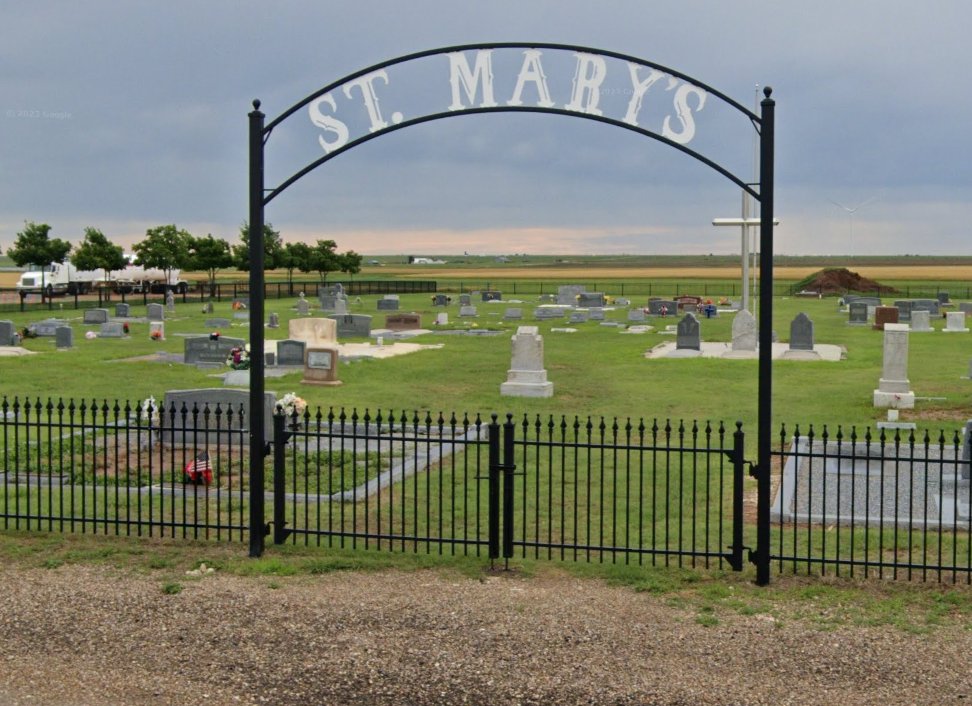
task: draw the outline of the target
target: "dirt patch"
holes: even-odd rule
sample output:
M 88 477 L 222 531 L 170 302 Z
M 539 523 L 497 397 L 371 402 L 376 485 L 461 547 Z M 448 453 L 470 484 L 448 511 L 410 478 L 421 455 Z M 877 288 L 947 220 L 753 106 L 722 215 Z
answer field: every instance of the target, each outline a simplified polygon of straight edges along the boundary
M 825 294 L 839 294 L 847 292 L 864 292 L 882 294 L 891 294 L 898 291 L 892 287 L 887 286 L 845 268 L 826 268 L 798 282 L 796 286 L 803 291 L 810 291 Z

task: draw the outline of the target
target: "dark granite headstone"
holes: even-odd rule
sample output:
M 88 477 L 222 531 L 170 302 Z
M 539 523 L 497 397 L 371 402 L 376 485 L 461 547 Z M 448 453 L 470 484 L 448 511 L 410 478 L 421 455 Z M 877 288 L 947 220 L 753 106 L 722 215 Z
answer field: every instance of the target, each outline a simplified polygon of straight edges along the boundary
M 502 301 L 502 293 L 499 291 L 491 290 L 481 291 L 481 301 L 485 302 L 492 301 Z
M 130 305 L 127 303 L 116 303 L 114 309 L 115 307 L 115 317 L 122 318 L 126 318 L 130 316 Z
M 0 346 L 9 346 L 14 344 L 16 330 L 12 321 L 8 320 L 0 320 Z
M 806 313 L 801 312 L 792 320 L 790 328 L 790 336 L 789 349 L 801 351 L 814 351 L 814 328 L 812 320 L 808 317 Z
M 108 321 L 109 317 L 108 310 L 103 308 L 96 308 L 92 309 L 88 309 L 84 311 L 83 322 L 85 324 L 102 324 Z
M 277 366 L 303 366 L 306 347 L 306 342 L 301 340 L 291 339 L 277 341 Z
M 868 321 L 868 304 L 861 302 L 855 300 L 849 304 L 849 314 L 848 323 L 854 325 L 866 325 Z
M 601 307 L 605 306 L 605 295 L 601 292 L 583 292 L 579 294 L 577 301 L 577 306 L 582 308 Z
M 328 317 L 336 321 L 336 335 L 340 338 L 368 338 L 371 332 L 372 316 L 361 314 L 347 314 L 343 315 L 335 315 Z
M 397 311 L 399 308 L 399 300 L 385 297 L 377 301 L 377 310 L 382 311 Z
M 395 331 L 404 331 L 413 330 L 421 328 L 421 316 L 416 313 L 402 313 L 398 314 L 387 315 L 385 319 L 385 328 Z
M 189 365 L 204 367 L 224 367 L 232 349 L 245 347 L 246 340 L 242 339 L 222 336 L 214 338 L 206 336 L 184 338 L 184 362 Z
M 62 325 L 58 325 L 55 330 L 55 347 L 58 349 L 69 349 L 73 347 L 73 330 L 70 326 Z
M 701 350 L 700 325 L 694 314 L 688 313 L 683 316 L 679 321 L 677 325 L 676 336 L 676 349 L 680 349 Z
M 912 300 L 898 300 L 894 302 L 894 306 L 898 309 L 898 317 L 899 323 L 910 323 L 911 319 L 912 305 Z

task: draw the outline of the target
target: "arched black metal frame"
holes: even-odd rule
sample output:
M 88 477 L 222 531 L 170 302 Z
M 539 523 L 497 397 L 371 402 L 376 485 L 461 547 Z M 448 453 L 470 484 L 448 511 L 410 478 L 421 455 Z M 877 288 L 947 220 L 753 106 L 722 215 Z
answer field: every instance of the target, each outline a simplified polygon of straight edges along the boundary
M 330 83 L 299 101 L 268 123 L 257 99 L 253 103 L 254 110 L 248 114 L 250 171 L 249 189 L 250 309 L 250 344 L 252 352 L 250 374 L 250 555 L 257 556 L 263 553 L 265 535 L 270 531 L 264 521 L 263 459 L 269 451 L 264 430 L 264 357 L 259 354 L 264 348 L 263 318 L 264 258 L 263 234 L 265 207 L 296 181 L 340 154 L 377 137 L 418 124 L 462 115 L 507 112 L 535 112 L 585 118 L 627 129 L 664 143 L 696 159 L 724 176 L 760 202 L 760 282 L 757 459 L 751 470 L 758 482 L 757 525 L 757 546 L 751 557 L 757 568 L 757 584 L 769 583 L 769 533 L 772 370 L 772 329 L 775 101 L 769 87 L 765 88 L 759 116 L 717 90 L 687 75 L 659 64 L 626 54 L 576 45 L 553 43 L 485 43 L 450 46 L 413 53 L 375 64 Z M 352 140 L 315 160 L 269 190 L 264 186 L 264 150 L 274 128 L 318 98 L 354 80 L 392 66 L 439 55 L 494 49 L 533 49 L 577 52 L 625 61 L 657 70 L 695 85 L 738 111 L 751 121 L 759 136 L 759 181 L 753 185 L 712 160 L 684 145 L 650 130 L 605 116 L 551 107 L 513 106 L 473 107 L 429 114 L 406 120 Z

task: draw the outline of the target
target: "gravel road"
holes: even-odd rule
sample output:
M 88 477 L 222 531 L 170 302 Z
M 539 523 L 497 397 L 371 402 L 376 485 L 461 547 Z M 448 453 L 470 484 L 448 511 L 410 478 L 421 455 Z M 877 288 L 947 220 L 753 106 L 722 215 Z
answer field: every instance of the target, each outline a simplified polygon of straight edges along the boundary
M 468 577 L 434 570 L 359 572 L 290 577 L 244 577 L 219 573 L 181 581 L 183 591 L 166 595 L 159 576 L 97 565 L 64 565 L 54 569 L 16 567 L 0 569 L 0 703 L 84 706 L 162 704 L 623 704 L 945 704 L 972 702 L 972 632 L 952 625 L 919 636 L 893 627 L 822 630 L 807 620 L 720 612 L 717 624 L 706 627 L 690 612 L 661 597 L 559 574 L 530 577 Z

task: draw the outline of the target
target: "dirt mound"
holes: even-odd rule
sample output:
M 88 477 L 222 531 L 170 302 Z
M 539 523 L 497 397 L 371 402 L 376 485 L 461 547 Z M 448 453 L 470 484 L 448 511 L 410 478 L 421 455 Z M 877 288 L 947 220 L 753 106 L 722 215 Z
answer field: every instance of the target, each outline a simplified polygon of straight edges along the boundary
M 811 291 L 826 294 L 835 294 L 849 292 L 870 292 L 882 294 L 890 294 L 898 291 L 892 287 L 883 285 L 875 281 L 862 276 L 845 268 L 826 268 L 803 279 L 797 285 L 798 291 Z

